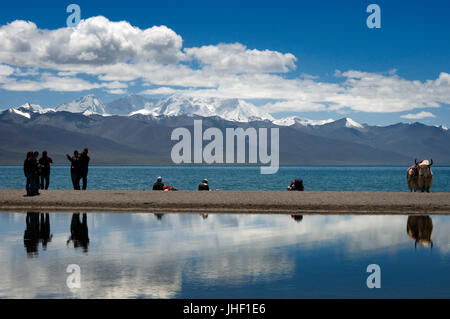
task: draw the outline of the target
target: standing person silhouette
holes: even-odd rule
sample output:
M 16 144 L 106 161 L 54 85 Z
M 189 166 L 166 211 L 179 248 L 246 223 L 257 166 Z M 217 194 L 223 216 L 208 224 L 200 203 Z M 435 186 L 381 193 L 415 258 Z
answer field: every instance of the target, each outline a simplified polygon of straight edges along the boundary
M 37 189 L 36 191 L 34 172 L 35 167 L 34 164 L 33 152 L 29 151 L 31 152 L 27 152 L 26 158 L 24 162 L 23 169 L 24 167 L 24 174 L 26 178 L 26 188 L 27 196 L 32 196 L 36 195 Z
M 74 154 L 71 158 L 69 154 L 66 155 L 67 159 L 71 162 L 70 172 L 74 190 L 80 190 L 80 159 L 79 152 L 75 149 Z
M 40 182 L 40 188 L 43 189 L 47 190 L 49 186 L 50 178 L 50 164 L 53 163 L 53 162 L 51 158 L 47 156 L 47 151 L 43 151 L 42 156 L 39 160 L 39 164 L 41 169 Z M 45 181 L 45 186 L 44 184 Z
M 90 158 L 88 155 L 89 151 L 88 148 L 84 148 L 84 149 L 80 156 L 80 179 L 83 179 L 82 190 L 86 190 L 87 186 L 87 181 L 88 169 Z
M 34 174 L 36 191 L 38 192 L 38 191 L 40 187 L 40 182 L 41 168 L 39 164 L 39 152 L 35 151 L 33 154 L 34 170 Z

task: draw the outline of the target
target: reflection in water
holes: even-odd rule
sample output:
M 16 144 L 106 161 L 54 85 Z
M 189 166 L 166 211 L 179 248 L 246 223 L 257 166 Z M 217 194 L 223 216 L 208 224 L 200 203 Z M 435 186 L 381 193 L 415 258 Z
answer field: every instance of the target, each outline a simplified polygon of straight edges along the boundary
M 207 213 L 204 213 L 200 214 L 204 220 L 208 218 L 208 214 Z
M 410 237 L 415 241 L 415 248 L 417 248 L 417 243 L 420 243 L 421 246 L 426 247 L 430 246 L 432 250 L 433 244 L 433 240 L 432 242 L 431 237 L 433 226 L 432 219 L 428 216 L 409 216 L 407 222 L 407 232 Z
M 29 257 L 38 256 L 38 247 L 40 241 L 44 251 L 47 247 L 47 243 L 51 241 L 52 236 L 50 233 L 50 218 L 48 213 L 44 213 L 40 214 L 36 212 L 28 212 L 26 216 L 26 228 L 24 232 L 24 245 L 26 249 L 27 253 Z
M 51 241 L 52 234 L 51 236 L 50 231 L 50 220 L 49 213 L 45 213 L 40 215 L 40 231 L 39 236 L 42 243 L 43 248 L 45 251 L 47 247 L 47 243 Z
M 71 235 L 66 243 L 69 244 L 72 240 L 75 248 L 82 247 L 84 252 L 88 251 L 89 240 L 87 220 L 87 214 L 83 212 L 82 221 L 80 221 L 80 213 L 73 213 L 70 227 Z
M 162 213 L 155 213 L 154 215 L 156 216 L 157 220 L 161 221 L 163 216 L 165 215 Z
M 192 214 L 160 214 L 162 222 L 154 214 L 60 213 L 52 215 L 51 235 L 49 217 L 35 213 L 27 213 L 27 226 L 24 235 L 23 214 L 11 213 L 0 213 L 0 297 L 38 298 L 140 298 L 250 298 L 303 298 L 308 297 L 409 298 L 450 298 L 450 273 L 447 268 L 450 263 L 450 216 L 433 216 L 432 222 L 430 216 L 354 215 L 308 215 L 305 219 L 303 215 L 210 214 L 205 222 L 199 213 Z M 367 290 L 365 273 L 368 264 L 382 264 L 385 288 L 376 290 Z M 78 264 L 82 270 L 82 289 L 71 290 L 66 287 L 67 276 L 66 269 L 68 264 Z M 411 238 L 422 245 L 430 247 L 433 241 L 433 254 L 427 249 L 413 250 Z M 75 247 L 89 248 L 89 254 L 83 252 L 83 248 L 73 249 L 72 243 L 66 245 L 70 223 L 70 239 Z M 53 238 L 45 253 L 42 249 L 46 237 Z M 38 258 L 28 258 L 23 243 L 30 255 L 35 254 L 42 242 Z

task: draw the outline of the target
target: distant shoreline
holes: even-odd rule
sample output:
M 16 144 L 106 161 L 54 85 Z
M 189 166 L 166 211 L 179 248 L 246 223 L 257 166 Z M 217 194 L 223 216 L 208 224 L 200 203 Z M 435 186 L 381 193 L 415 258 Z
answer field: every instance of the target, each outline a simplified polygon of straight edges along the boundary
M 209 192 L 187 191 L 170 192 L 154 191 L 139 191 L 109 190 L 83 191 L 61 190 L 41 191 L 41 196 L 29 197 L 24 197 L 24 190 L 0 190 L 0 212 L 14 211 L 89 212 L 138 212 L 161 213 L 208 213 L 283 214 L 320 214 L 324 215 L 343 214 L 350 214 L 371 215 L 376 214 L 409 215 L 450 215 L 450 193 L 420 193 L 398 192 L 316 192 L 260 191 L 215 191 Z
M 262 164 L 250 165 L 252 164 L 245 165 L 241 165 L 237 164 L 233 165 L 227 164 L 188 164 L 184 165 L 176 164 L 90 164 L 90 167 L 116 167 L 114 166 L 123 167 L 185 167 L 183 168 L 192 167 L 217 167 L 244 168 L 249 167 L 260 168 Z M 306 164 L 302 165 L 281 165 L 278 167 L 344 167 L 405 167 L 405 169 L 413 165 L 413 163 L 409 165 L 353 165 L 349 164 L 335 165 L 337 164 L 331 165 L 310 165 Z M 22 167 L 22 164 L 0 164 L 0 167 Z M 52 166 L 59 167 L 66 167 L 71 165 L 68 163 L 66 164 L 52 164 Z M 450 164 L 441 165 L 433 164 L 433 168 L 436 167 L 450 167 Z

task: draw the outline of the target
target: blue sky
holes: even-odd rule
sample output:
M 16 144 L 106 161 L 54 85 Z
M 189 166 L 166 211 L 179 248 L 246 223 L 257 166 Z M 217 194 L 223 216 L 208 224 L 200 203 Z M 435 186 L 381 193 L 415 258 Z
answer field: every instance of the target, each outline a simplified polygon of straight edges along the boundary
M 49 45 L 54 56 L 24 56 L 10 48 L 2 56 L 0 47 L 0 83 L 1 108 L 18 105 L 27 101 L 51 107 L 93 92 L 106 102 L 128 94 L 164 87 L 167 92 L 188 90 L 193 94 L 202 94 L 245 98 L 261 106 L 276 117 L 295 115 L 312 119 L 338 118 L 348 116 L 360 122 L 384 125 L 399 122 L 420 121 L 429 124 L 450 126 L 450 79 L 448 75 L 450 71 L 450 2 L 446 0 L 429 2 L 421 1 L 245 1 L 163 1 L 25 1 L 0 4 L 0 29 L 15 20 L 32 21 L 41 32 L 66 28 L 66 8 L 71 2 L 80 5 L 82 20 L 102 15 L 108 19 L 101 23 L 110 31 L 110 23 L 124 20 L 141 30 L 162 25 L 166 26 L 174 33 L 169 35 L 163 30 L 154 30 L 158 35 L 162 32 L 166 38 L 174 42 L 167 48 L 172 54 L 161 56 L 160 48 L 151 43 L 135 43 L 137 51 L 115 52 L 125 60 L 108 57 L 108 63 L 101 63 L 101 68 L 92 72 L 78 60 L 74 63 L 65 63 L 73 58 L 59 52 L 64 46 Z M 118 63 L 129 63 L 143 71 L 142 63 L 152 64 L 148 73 L 157 72 L 170 74 L 169 78 L 143 76 L 134 69 L 126 76 L 118 77 Z M 381 9 L 381 29 L 369 29 L 366 24 L 367 5 L 377 3 Z M 228 57 L 231 53 L 240 66 L 231 72 L 228 65 L 215 62 Z M 11 41 L 27 40 L 17 30 L 22 26 L 16 26 L 7 30 Z M 141 51 L 149 45 L 155 53 L 148 54 Z M 30 47 L 37 52 L 41 46 L 38 42 Z M 54 84 L 68 82 L 69 88 Z M 88 33 L 95 29 L 90 25 L 85 28 Z M 36 86 L 36 82 L 49 82 L 43 86 Z M 112 44 L 106 41 L 105 51 Z M 177 44 L 177 37 L 182 40 L 182 45 Z M 242 47 L 227 47 L 237 43 Z

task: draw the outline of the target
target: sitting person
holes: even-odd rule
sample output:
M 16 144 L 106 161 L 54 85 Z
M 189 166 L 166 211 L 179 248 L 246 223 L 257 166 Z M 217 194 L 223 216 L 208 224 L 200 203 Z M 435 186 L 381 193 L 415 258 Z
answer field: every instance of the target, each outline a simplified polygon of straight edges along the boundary
M 204 179 L 200 185 L 199 183 L 198 190 L 201 191 L 209 191 L 210 189 L 208 184 L 208 180 L 206 179 Z
M 160 191 L 164 190 L 164 184 L 162 182 L 162 178 L 163 177 L 159 176 L 153 186 L 153 190 L 162 190 Z
M 296 179 L 291 182 L 291 184 L 286 188 L 290 191 L 304 191 L 303 179 Z

